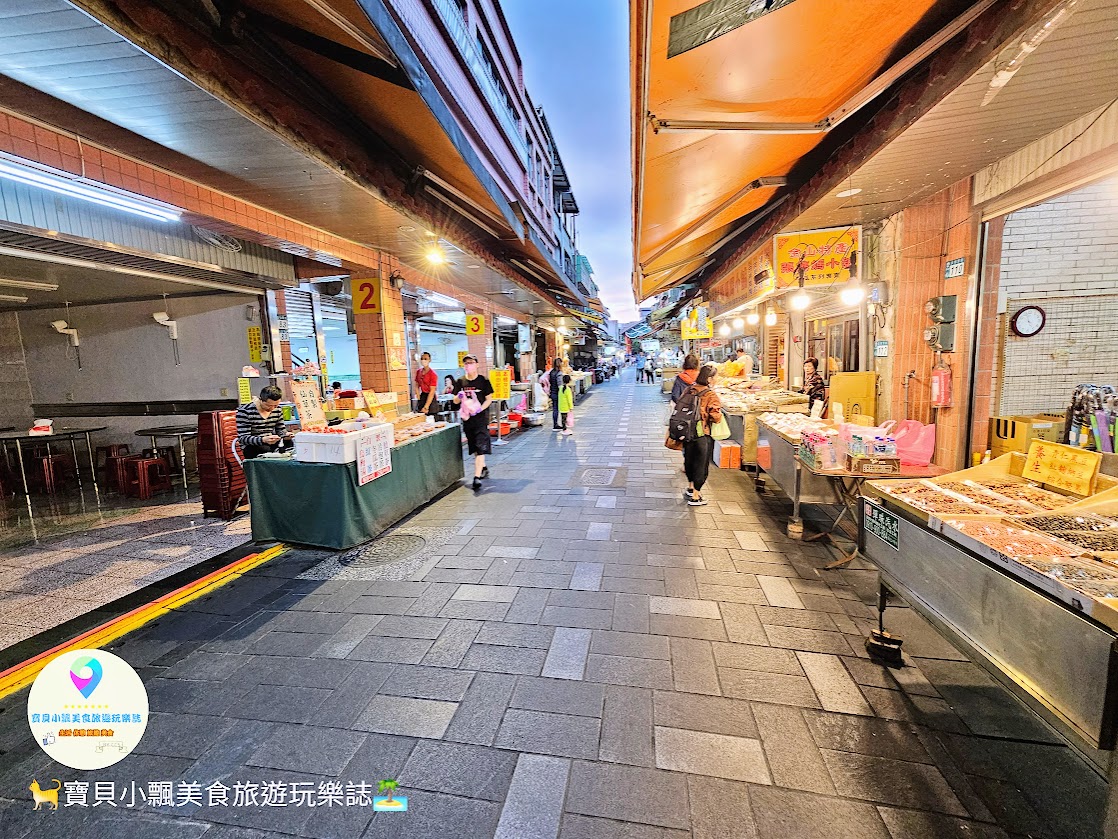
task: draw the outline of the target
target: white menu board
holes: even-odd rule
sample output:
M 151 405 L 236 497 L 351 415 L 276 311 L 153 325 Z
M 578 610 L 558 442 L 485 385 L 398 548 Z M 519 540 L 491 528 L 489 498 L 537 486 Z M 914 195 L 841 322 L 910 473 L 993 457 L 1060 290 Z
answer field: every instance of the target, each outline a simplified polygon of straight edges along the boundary
M 371 432 L 363 434 L 357 445 L 357 469 L 359 485 L 363 485 L 390 472 L 392 468 L 391 459 L 391 452 L 394 442 L 394 432 L 392 424 L 383 424 L 372 427 Z

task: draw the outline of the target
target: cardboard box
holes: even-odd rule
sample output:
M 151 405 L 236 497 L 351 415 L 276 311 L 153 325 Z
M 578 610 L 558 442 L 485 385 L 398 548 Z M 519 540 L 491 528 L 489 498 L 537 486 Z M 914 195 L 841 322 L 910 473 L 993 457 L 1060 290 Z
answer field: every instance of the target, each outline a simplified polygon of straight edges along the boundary
M 741 464 L 741 447 L 738 443 L 728 440 L 715 440 L 713 448 L 713 463 L 720 468 L 740 468 Z
M 1032 416 L 995 416 L 990 419 L 989 444 L 992 459 L 1013 451 L 1026 452 L 1033 441 L 1040 440 L 1051 442 L 1061 442 L 1064 434 L 1065 416 L 1058 414 L 1041 414 Z
M 847 471 L 855 474 L 880 476 L 885 475 L 894 475 L 900 473 L 900 459 L 896 457 L 881 457 L 853 456 L 846 454 L 845 465 Z
M 772 463 L 771 446 L 768 441 L 758 441 L 756 448 L 756 458 L 757 464 L 762 470 L 770 470 Z

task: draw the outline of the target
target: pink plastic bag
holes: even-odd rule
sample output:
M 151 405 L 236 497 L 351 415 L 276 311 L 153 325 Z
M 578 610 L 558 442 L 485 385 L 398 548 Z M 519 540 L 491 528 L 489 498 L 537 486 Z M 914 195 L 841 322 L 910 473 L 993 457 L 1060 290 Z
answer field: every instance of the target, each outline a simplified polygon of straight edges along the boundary
M 898 454 L 903 466 L 925 466 L 929 465 L 934 455 L 935 447 L 936 429 L 934 424 L 925 425 L 915 420 L 907 420 L 900 422 L 894 432 Z

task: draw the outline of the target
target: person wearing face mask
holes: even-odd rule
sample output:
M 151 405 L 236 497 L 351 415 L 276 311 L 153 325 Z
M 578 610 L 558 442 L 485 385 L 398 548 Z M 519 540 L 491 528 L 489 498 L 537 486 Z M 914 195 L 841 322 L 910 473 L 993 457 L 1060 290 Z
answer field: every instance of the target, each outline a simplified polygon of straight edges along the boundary
M 462 430 L 467 440 L 469 454 L 475 457 L 474 477 L 471 487 L 475 490 L 480 490 L 482 480 L 489 477 L 489 471 L 485 464 L 485 456 L 491 453 L 491 442 L 488 425 L 488 412 L 492 401 L 493 387 L 487 378 L 479 374 L 477 357 L 468 354 L 463 360 L 465 375 L 455 383 L 454 394 L 454 403 L 458 405 L 480 405 L 480 409 L 463 419 Z
M 438 381 L 437 374 L 430 366 L 431 356 L 427 351 L 421 354 L 421 367 L 415 372 L 416 404 L 415 409 L 417 413 L 433 415 L 437 414 L 439 410 L 439 402 L 437 398 L 437 389 Z

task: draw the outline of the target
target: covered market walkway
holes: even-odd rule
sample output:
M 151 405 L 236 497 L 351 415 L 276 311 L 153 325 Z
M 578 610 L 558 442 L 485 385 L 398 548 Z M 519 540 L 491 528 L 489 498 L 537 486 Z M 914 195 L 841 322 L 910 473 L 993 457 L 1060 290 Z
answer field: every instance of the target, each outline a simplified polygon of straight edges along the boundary
M 343 556 L 295 548 L 109 646 L 138 669 L 149 691 L 152 719 L 136 752 L 107 770 L 82 774 L 55 764 L 28 738 L 22 691 L 0 703 L 0 836 L 141 835 L 155 837 L 531 837 L 658 839 L 749 837 L 1081 837 L 1101 835 L 1106 785 L 1062 742 L 906 608 L 889 612 L 890 627 L 906 637 L 907 668 L 889 671 L 868 661 L 862 644 L 874 618 L 875 576 L 863 566 L 823 572 L 831 557 L 824 548 L 785 537 L 786 500 L 771 489 L 759 494 L 744 472 L 714 469 L 705 508 L 684 505 L 679 455 L 662 447 L 666 407 L 659 387 L 636 384 L 630 371 L 594 389 L 578 407 L 573 438 L 534 429 L 497 451 L 484 491 L 453 490 L 368 546 Z M 394 778 L 409 802 L 406 814 L 323 802 L 323 784 L 376 784 Z M 64 786 L 57 812 L 30 808 L 28 783 L 58 777 Z M 218 783 L 230 788 L 228 806 L 211 806 L 206 791 Z M 94 786 L 112 783 L 115 803 L 94 807 Z M 276 799 L 275 789 L 295 784 L 313 794 Z M 88 779 L 88 805 L 73 803 L 68 794 Z

